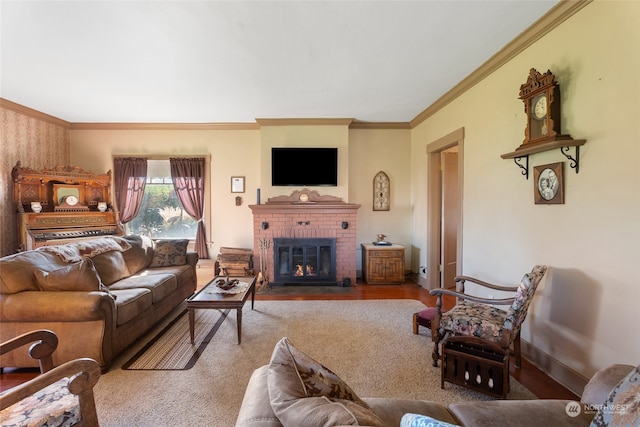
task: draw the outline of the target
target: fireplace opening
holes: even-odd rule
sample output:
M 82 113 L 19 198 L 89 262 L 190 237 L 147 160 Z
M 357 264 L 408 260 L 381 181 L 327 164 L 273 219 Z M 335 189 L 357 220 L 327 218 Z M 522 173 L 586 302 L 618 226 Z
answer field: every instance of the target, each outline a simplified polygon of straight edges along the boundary
M 325 285 L 336 284 L 336 239 L 332 238 L 274 238 L 274 281 L 270 283 L 274 285 L 297 284 L 321 284 Z

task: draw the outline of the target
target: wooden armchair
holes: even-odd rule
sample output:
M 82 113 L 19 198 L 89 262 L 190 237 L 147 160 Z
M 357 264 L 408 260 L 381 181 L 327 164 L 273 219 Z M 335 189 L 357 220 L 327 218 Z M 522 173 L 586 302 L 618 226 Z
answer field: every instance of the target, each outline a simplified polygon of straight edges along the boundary
M 433 361 L 433 366 L 438 366 L 440 342 L 448 336 L 472 336 L 496 344 L 508 354 L 513 353 L 516 367 L 521 367 L 520 329 L 527 313 L 528 308 L 539 283 L 547 271 L 547 266 L 537 264 L 530 273 L 526 273 L 518 286 L 502 286 L 493 284 L 467 276 L 459 276 L 455 278 L 456 284 L 456 291 L 444 289 L 434 289 L 430 291 L 431 295 L 437 296 L 435 317 L 432 323 L 431 333 L 434 346 L 432 355 Z M 464 287 L 466 280 L 487 288 L 502 291 L 515 292 L 514 296 L 510 298 L 497 299 L 483 298 L 465 294 Z M 450 310 L 442 312 L 442 295 L 452 295 L 458 298 L 456 305 Z M 506 311 L 493 306 L 496 305 L 510 305 Z
M 54 368 L 52 356 L 58 344 L 57 336 L 53 332 L 46 330 L 35 330 L 0 344 L 0 355 L 4 354 L 30 344 L 29 355 L 39 361 L 41 373 L 40 375 L 22 384 L 5 391 L 0 396 L 0 425 L 30 425 L 37 420 L 42 425 L 54 426 L 61 424 L 88 427 L 99 427 L 93 392 L 93 388 L 99 379 L 101 372 L 98 362 L 89 358 L 75 359 Z

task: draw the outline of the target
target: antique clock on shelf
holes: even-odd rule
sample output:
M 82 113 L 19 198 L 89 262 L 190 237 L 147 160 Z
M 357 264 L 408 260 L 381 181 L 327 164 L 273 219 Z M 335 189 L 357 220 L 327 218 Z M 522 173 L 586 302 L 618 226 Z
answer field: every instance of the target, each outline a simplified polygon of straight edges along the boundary
M 390 182 L 389 178 L 385 172 L 381 171 L 375 175 L 373 182 L 373 211 L 390 211 Z
M 529 73 L 527 82 L 521 85 L 519 98 L 524 102 L 524 108 L 527 119 L 527 125 L 525 131 L 525 138 L 523 145 L 533 145 L 554 140 L 561 136 L 561 126 L 560 91 L 554 75 L 548 70 L 546 73 L 542 74 L 532 68 Z

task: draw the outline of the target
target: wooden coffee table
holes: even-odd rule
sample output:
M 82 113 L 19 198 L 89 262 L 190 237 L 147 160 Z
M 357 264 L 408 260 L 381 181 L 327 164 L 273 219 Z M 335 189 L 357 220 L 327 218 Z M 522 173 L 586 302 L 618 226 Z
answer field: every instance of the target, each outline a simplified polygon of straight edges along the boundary
M 194 344 L 194 335 L 195 309 L 236 309 L 237 313 L 237 325 L 238 345 L 241 341 L 242 309 L 250 293 L 251 295 L 251 309 L 254 309 L 256 276 L 234 276 L 229 279 L 237 279 L 241 282 L 249 283 L 249 285 L 243 292 L 237 293 L 215 293 L 210 291 L 217 289 L 214 281 L 220 277 L 216 277 L 194 295 L 187 299 L 187 308 L 189 316 L 189 322 L 191 343 Z

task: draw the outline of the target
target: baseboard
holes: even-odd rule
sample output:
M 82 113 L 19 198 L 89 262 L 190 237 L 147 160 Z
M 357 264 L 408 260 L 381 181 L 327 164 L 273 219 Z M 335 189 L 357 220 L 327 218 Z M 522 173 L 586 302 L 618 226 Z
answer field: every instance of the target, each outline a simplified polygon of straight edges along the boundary
M 539 369 L 575 394 L 581 396 L 585 386 L 589 380 L 553 357 L 524 340 L 521 340 L 521 350 L 524 357 Z

